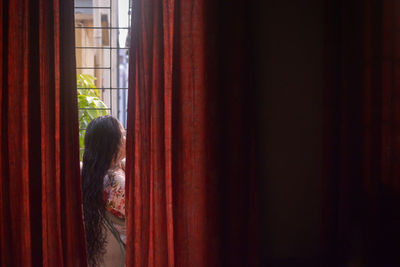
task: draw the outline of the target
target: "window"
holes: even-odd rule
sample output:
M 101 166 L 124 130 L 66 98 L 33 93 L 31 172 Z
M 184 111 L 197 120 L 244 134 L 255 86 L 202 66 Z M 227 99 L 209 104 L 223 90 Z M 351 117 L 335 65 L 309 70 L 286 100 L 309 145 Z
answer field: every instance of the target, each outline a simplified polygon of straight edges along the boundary
M 126 119 L 128 87 L 128 51 L 130 22 L 131 4 L 131 0 L 75 0 L 75 23 L 76 57 L 79 120 L 80 130 L 81 152 L 83 149 L 83 139 L 85 130 L 88 123 L 94 118 L 99 116 L 108 114 L 117 117 L 126 128 Z

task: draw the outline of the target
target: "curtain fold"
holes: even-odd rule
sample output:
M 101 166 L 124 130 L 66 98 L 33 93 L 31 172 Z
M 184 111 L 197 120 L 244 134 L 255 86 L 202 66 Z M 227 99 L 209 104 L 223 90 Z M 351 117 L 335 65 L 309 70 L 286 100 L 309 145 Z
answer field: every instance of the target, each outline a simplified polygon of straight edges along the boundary
M 330 260 L 331 267 L 344 262 L 362 262 L 368 266 L 374 266 L 400 263 L 396 256 L 399 246 L 400 232 L 399 228 L 400 214 L 399 210 L 400 198 L 399 184 L 400 180 L 400 131 L 399 124 L 400 108 L 399 95 L 400 91 L 399 76 L 400 5 L 396 0 L 369 0 L 367 1 L 327 1 L 326 46 L 325 128 L 324 170 L 325 186 L 324 234 L 326 247 L 326 259 Z
M 80 179 L 75 65 L 74 56 L 74 14 L 73 1 L 43 1 L 15 0 L 17 1 L 1 1 L 0 52 L 1 61 L 0 122 L 0 187 L 1 191 L 0 218 L 0 251 L 2 266 L 86 266 L 85 242 L 82 218 Z
M 257 261 L 256 198 L 254 148 L 254 126 L 252 69 L 247 20 L 248 6 L 242 1 L 231 1 L 228 6 L 221 1 L 196 0 L 192 1 L 166 0 L 133 0 L 130 58 L 130 78 L 128 108 L 127 143 L 127 227 L 128 231 L 127 246 L 127 266 L 253 266 Z

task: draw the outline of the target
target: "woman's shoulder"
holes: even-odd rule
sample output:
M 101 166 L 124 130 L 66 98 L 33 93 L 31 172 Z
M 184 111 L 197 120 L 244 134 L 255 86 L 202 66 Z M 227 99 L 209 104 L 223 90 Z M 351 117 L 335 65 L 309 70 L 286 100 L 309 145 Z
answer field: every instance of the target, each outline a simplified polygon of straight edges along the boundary
M 124 187 L 125 187 L 125 173 L 123 169 L 119 168 L 114 168 L 116 169 L 112 169 L 108 170 L 108 171 L 105 178 L 105 185 L 107 185 L 109 183 L 117 183 Z
M 108 171 L 105 177 L 104 182 L 104 198 L 106 202 L 106 209 L 115 215 L 120 218 L 125 218 L 125 172 L 121 169 L 114 169 Z

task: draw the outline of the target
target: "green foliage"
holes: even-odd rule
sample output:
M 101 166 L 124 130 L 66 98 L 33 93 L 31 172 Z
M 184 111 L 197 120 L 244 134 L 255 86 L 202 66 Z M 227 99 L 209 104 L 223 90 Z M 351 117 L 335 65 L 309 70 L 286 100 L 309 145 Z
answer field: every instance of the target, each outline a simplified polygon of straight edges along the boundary
M 86 74 L 77 74 L 78 101 L 79 121 L 80 156 L 82 160 L 82 157 L 84 149 L 84 140 L 85 130 L 90 121 L 97 117 L 107 115 L 107 107 L 104 102 L 100 98 L 100 92 L 96 87 L 95 82 L 96 78 L 90 75 Z

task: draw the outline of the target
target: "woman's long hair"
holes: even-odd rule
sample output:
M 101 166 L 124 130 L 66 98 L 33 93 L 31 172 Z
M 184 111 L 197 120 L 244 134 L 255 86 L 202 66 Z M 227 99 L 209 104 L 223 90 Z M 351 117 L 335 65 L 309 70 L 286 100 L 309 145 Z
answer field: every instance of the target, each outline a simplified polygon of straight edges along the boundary
M 103 179 L 111 165 L 117 159 L 122 142 L 122 133 L 119 121 L 113 117 L 109 116 L 105 116 L 96 118 L 90 122 L 86 130 L 84 142 L 85 148 L 83 156 L 82 177 L 83 205 L 85 230 L 86 234 L 86 244 L 88 255 L 88 261 L 90 266 L 97 266 L 102 262 L 105 251 L 106 232 L 104 226 L 105 204 L 103 197 Z

